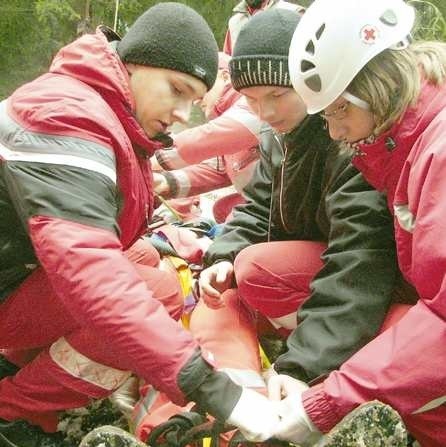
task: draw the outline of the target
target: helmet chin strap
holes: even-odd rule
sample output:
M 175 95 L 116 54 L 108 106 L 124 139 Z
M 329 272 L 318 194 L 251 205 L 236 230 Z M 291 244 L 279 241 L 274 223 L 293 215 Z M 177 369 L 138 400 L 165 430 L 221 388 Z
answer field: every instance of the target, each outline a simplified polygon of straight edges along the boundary
M 369 110 L 370 109 L 370 105 L 365 101 L 352 94 L 347 91 L 344 91 L 344 92 L 341 96 L 356 106 L 365 110 Z

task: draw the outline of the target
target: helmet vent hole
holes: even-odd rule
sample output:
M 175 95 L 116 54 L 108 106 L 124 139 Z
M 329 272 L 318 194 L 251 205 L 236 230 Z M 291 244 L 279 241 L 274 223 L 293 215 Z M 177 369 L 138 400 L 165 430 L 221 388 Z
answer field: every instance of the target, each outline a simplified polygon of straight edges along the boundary
M 321 79 L 319 75 L 315 74 L 305 79 L 305 83 L 309 89 L 315 92 L 320 92 L 321 90 Z
M 322 24 L 316 32 L 316 34 L 315 34 L 318 41 L 320 39 L 325 29 L 325 24 L 326 23 Z
M 312 40 L 310 40 L 307 45 L 305 49 L 305 51 L 311 55 L 314 55 L 315 53 L 315 49 L 314 44 Z
M 306 73 L 306 72 L 315 68 L 315 65 L 311 62 L 307 60 L 302 60 L 301 63 L 301 71 L 302 73 Z
M 396 26 L 398 23 L 398 19 L 394 11 L 389 9 L 388 8 L 381 16 L 379 20 L 384 24 L 388 26 Z

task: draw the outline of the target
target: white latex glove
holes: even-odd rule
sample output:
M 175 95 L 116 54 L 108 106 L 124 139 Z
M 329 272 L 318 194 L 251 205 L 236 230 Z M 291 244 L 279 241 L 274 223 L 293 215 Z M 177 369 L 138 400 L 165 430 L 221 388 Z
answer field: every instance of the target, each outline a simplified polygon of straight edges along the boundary
M 268 382 L 268 390 L 270 399 L 277 402 L 277 409 L 281 418 L 280 422 L 277 426 L 274 435 L 276 438 L 298 444 L 304 443 L 311 435 L 313 441 L 314 434 L 319 433 L 316 427 L 306 413 L 302 401 L 302 393 L 309 388 L 308 385 L 289 376 L 285 375 L 277 375 L 270 378 Z
M 271 378 L 278 375 L 277 371 L 274 368 L 274 364 L 270 364 L 272 365 L 268 368 L 269 369 L 263 370 L 261 374 L 266 384 L 267 383 L 268 383 Z M 278 399 L 274 399 L 276 400 L 280 400 L 280 398 Z
M 222 293 L 231 287 L 234 273 L 233 264 L 227 261 L 221 261 L 207 268 L 200 273 L 199 283 L 200 295 L 207 306 L 213 309 L 217 309 L 223 307 L 224 303 L 222 299 Z
M 228 419 L 226 422 L 231 425 L 237 426 L 248 441 L 255 442 L 261 442 L 266 440 L 274 435 L 280 422 L 279 416 L 277 412 L 276 403 L 269 400 L 264 396 L 248 388 L 243 388 L 241 396 Z
M 125 416 L 130 417 L 136 404 L 139 399 L 139 379 L 134 376 L 130 376 L 124 383 L 109 396 L 109 399 Z

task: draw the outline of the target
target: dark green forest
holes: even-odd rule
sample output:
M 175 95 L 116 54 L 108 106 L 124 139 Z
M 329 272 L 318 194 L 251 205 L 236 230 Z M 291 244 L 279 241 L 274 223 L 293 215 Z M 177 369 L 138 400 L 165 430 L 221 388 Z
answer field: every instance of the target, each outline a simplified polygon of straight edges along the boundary
M 105 24 L 113 28 L 116 24 L 117 33 L 124 34 L 127 28 L 140 13 L 161 0 L 0 0 L 0 99 L 5 97 L 21 84 L 35 77 L 46 70 L 53 56 L 58 49 L 84 32 L 93 31 L 98 24 Z M 239 0 L 177 0 L 192 7 L 204 16 L 213 30 L 220 45 L 222 44 L 228 20 L 234 7 Z M 428 34 L 435 30 L 434 37 L 446 39 L 446 27 L 438 15 L 439 10 L 446 18 L 446 2 L 442 0 L 431 0 L 431 3 L 412 0 L 425 14 L 427 19 L 423 21 L 423 32 Z M 294 1 L 307 6 L 312 0 Z

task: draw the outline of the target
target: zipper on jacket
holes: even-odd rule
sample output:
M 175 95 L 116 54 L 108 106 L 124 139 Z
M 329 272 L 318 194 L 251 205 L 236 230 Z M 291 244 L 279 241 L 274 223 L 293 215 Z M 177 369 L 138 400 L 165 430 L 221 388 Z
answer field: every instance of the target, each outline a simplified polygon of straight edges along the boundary
M 274 179 L 272 179 L 271 186 L 271 194 L 270 199 L 269 214 L 268 227 L 267 242 L 271 242 L 271 236 L 272 216 L 272 210 L 274 191 Z
M 285 162 L 287 157 L 288 149 L 287 145 L 284 141 L 283 147 L 284 147 L 283 157 L 281 163 L 280 187 L 279 196 L 279 211 L 282 224 L 285 230 L 285 231 L 290 232 L 285 222 L 283 211 L 283 192 L 284 178 Z
M 268 229 L 267 242 L 271 242 L 271 238 L 272 216 L 273 199 L 274 195 L 274 182 L 273 171 L 272 158 L 271 161 L 271 171 L 272 175 L 271 182 L 271 188 L 270 201 L 269 210 Z M 273 132 L 273 136 L 276 141 L 282 150 L 282 146 L 280 140 L 277 135 Z M 282 155 L 283 157 L 283 153 L 281 149 Z

